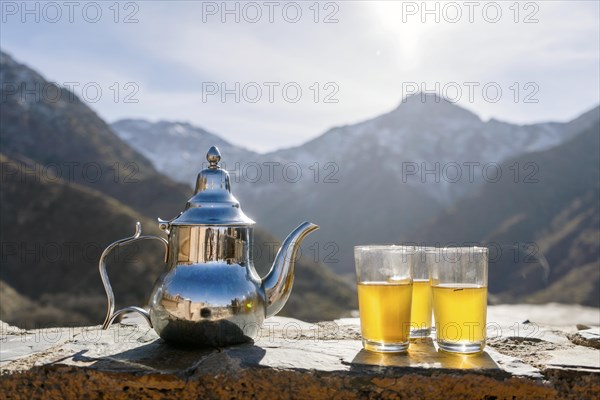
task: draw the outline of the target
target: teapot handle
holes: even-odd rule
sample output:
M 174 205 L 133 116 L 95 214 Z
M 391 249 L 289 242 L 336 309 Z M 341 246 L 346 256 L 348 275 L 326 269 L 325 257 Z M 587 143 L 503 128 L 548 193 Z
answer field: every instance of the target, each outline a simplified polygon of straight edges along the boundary
M 106 264 L 104 259 L 114 248 L 122 246 L 138 240 L 144 240 L 153 239 L 160 240 L 165 246 L 165 262 L 167 257 L 168 247 L 168 241 L 163 238 L 155 236 L 141 236 L 141 226 L 140 222 L 136 222 L 135 229 L 135 234 L 131 237 L 119 240 L 113 243 L 106 248 L 102 254 L 99 261 L 99 269 L 101 277 L 107 296 L 108 303 L 107 312 L 102 328 L 104 330 L 108 329 L 116 317 L 127 312 L 138 312 L 143 316 L 152 328 L 152 323 L 148 311 L 140 307 L 132 306 L 121 309 L 115 312 L 114 309 L 114 295 L 108 276 L 106 269 Z

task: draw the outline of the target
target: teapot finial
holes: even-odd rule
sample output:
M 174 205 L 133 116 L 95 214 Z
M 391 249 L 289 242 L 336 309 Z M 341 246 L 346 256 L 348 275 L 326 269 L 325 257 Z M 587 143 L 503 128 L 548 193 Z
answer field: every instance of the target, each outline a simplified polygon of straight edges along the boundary
M 211 146 L 207 153 L 206 157 L 208 162 L 209 162 L 209 168 L 211 169 L 215 169 L 219 168 L 218 163 L 221 159 L 221 155 L 219 149 L 215 146 Z
M 217 146 L 211 146 L 206 153 L 206 158 L 209 164 L 207 168 L 200 171 L 197 176 L 194 194 L 188 201 L 183 212 L 170 222 L 169 226 L 186 225 L 216 225 L 239 226 L 249 226 L 255 223 L 242 212 L 239 202 L 231 192 L 231 180 L 228 171 L 219 165 L 221 154 Z

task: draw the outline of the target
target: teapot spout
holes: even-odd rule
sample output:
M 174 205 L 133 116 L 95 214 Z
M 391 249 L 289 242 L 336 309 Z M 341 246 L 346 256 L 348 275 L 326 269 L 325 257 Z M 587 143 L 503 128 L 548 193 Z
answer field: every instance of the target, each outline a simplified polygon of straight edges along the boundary
M 265 292 L 267 301 L 266 318 L 276 314 L 283 308 L 289 297 L 293 285 L 295 260 L 299 246 L 303 239 L 309 234 L 319 228 L 318 226 L 309 222 L 305 222 L 300 225 L 292 232 L 288 236 L 284 241 L 275 258 L 273 265 L 268 273 L 262 280 L 262 286 Z

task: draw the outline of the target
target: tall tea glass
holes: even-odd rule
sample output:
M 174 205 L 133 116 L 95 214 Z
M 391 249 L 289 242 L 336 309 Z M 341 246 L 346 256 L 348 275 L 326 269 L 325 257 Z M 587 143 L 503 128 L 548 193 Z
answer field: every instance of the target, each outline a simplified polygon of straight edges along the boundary
M 433 250 L 433 254 L 428 253 L 430 262 L 433 303 L 436 331 L 436 340 L 440 349 L 447 352 L 464 354 L 481 352 L 485 346 L 486 336 L 487 292 L 488 280 L 488 249 L 481 247 L 446 247 Z
M 430 258 L 435 254 L 430 252 L 436 248 L 418 246 L 416 249 L 412 267 L 413 285 L 410 338 L 415 339 L 427 337 L 431 334 L 432 320 L 432 292 L 430 278 Z
M 386 245 L 387 246 L 356 246 L 354 249 L 357 279 L 360 318 L 363 347 L 368 350 L 380 352 L 402 352 L 407 350 L 409 342 L 412 294 L 413 287 L 412 280 L 412 259 L 415 253 L 414 247 Z

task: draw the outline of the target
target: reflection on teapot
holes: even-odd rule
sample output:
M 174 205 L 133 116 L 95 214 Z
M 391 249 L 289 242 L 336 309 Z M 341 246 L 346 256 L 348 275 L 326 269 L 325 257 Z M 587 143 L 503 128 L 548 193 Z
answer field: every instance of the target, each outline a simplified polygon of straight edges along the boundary
M 251 252 L 253 244 L 253 221 L 243 213 L 237 200 L 231 193 L 229 173 L 218 166 L 221 157 L 218 149 L 214 146 L 209 149 L 207 156 L 209 166 L 198 174 L 195 193 L 188 201 L 184 211 L 174 219 L 167 221 L 159 219 L 159 227 L 168 235 L 168 240 L 154 236 L 142 236 L 139 221 L 134 236 L 116 242 L 107 247 L 100 258 L 99 267 L 101 276 L 108 298 L 108 310 L 102 329 L 107 329 L 116 317 L 126 312 L 139 312 L 164 340 L 173 343 L 200 346 L 221 346 L 244 342 L 257 332 L 265 318 L 276 314 L 283 308 L 291 292 L 294 275 L 294 266 L 297 250 L 302 240 L 319 226 L 306 222 L 302 223 L 286 238 L 277 254 L 270 272 L 262 280 L 257 274 L 254 267 Z M 166 272 L 157 280 L 151 295 L 148 309 L 132 306 L 114 312 L 114 296 L 106 271 L 105 257 L 114 249 L 138 240 L 160 240 L 166 247 Z

